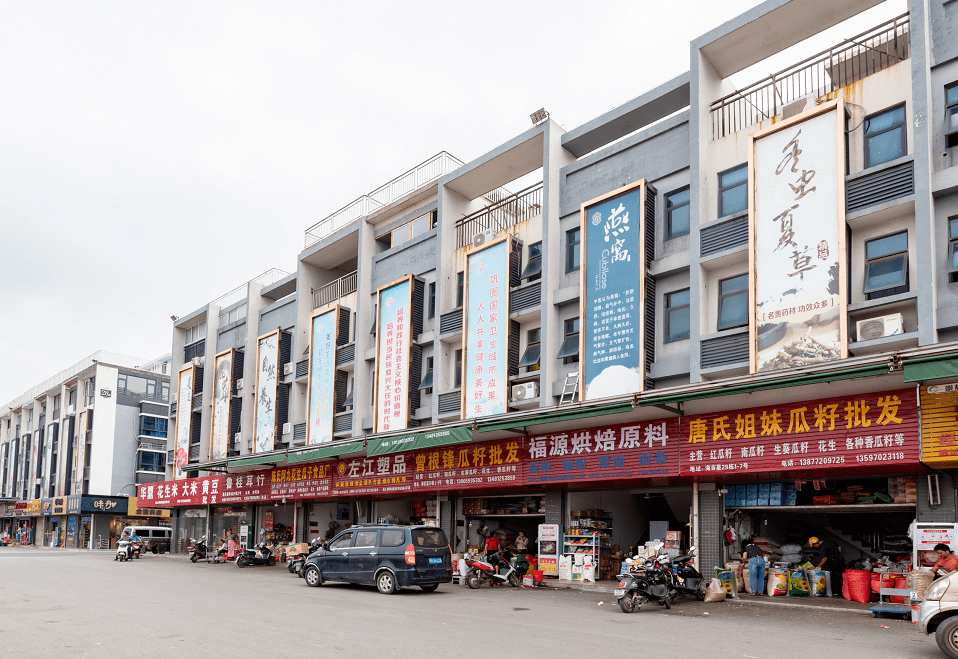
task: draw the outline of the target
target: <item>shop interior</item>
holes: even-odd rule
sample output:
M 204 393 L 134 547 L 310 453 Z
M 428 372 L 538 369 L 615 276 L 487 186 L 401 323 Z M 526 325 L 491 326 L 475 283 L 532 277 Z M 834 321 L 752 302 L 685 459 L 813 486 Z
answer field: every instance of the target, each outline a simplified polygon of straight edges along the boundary
M 459 497 L 456 502 L 456 524 L 455 537 L 450 539 L 453 552 L 459 553 L 479 548 L 484 540 L 494 533 L 508 546 L 514 543 L 520 532 L 529 540 L 529 551 L 535 551 L 535 541 L 538 535 L 538 525 L 545 522 L 544 496 L 540 493 L 525 495 L 487 495 L 480 497 Z
M 175 534 L 176 542 L 175 552 L 187 552 L 191 539 L 197 540 L 207 532 L 207 512 L 206 508 L 188 508 L 177 511 Z

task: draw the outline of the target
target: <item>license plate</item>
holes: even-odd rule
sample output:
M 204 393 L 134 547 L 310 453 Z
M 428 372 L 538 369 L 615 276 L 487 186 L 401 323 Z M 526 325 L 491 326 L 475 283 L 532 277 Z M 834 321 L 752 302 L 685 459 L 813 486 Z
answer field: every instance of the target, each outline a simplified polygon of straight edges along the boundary
M 428 561 L 430 565 L 431 564 L 442 564 L 443 559 L 441 558 L 443 557 L 430 557 Z
M 615 590 L 614 591 L 614 596 L 617 598 L 621 598 L 625 593 L 625 589 L 617 589 Z

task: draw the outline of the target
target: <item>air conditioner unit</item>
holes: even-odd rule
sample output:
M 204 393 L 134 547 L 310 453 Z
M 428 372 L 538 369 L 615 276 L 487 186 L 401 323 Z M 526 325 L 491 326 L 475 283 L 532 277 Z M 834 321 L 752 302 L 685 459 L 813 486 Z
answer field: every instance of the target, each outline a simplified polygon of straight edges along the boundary
M 191 361 L 194 366 L 199 367 L 204 367 L 205 361 L 205 356 L 199 356 L 198 357 L 194 357 Z
M 292 431 L 292 424 L 289 422 L 287 422 L 283 424 L 282 429 L 282 435 L 286 435 L 291 433 Z
M 857 321 L 856 325 L 858 341 L 862 341 L 881 338 L 903 333 L 903 315 L 899 313 L 897 314 L 891 314 Z
M 171 465 L 175 464 L 175 451 L 171 450 L 170 450 L 168 451 L 167 452 L 167 465 Z
M 294 371 L 295 365 L 291 362 L 284 365 L 283 369 L 283 373 L 284 377 L 292 375 Z
M 243 443 L 242 442 L 242 432 L 238 432 L 234 434 L 234 443 L 239 444 Z
M 244 379 L 242 378 L 238 378 L 235 383 L 235 387 L 237 392 L 241 392 L 244 388 Z
M 173 405 L 177 403 L 177 400 L 178 392 L 173 391 L 175 392 L 171 392 L 170 397 L 170 404 Z
M 518 401 L 536 398 L 538 395 L 538 384 L 533 382 L 515 385 L 512 388 L 512 401 Z
M 495 239 L 496 235 L 495 231 L 489 230 L 479 233 L 475 234 L 472 241 L 474 249 L 475 248 L 479 247 Z

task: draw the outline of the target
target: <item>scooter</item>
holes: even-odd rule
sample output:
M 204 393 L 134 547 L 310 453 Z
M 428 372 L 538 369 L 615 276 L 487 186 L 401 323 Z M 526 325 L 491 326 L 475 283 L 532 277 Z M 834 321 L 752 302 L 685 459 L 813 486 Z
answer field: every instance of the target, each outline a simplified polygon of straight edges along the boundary
M 142 542 L 138 539 L 132 540 L 132 557 L 138 560 L 141 556 L 142 550 Z
M 287 557 L 287 568 L 290 573 L 295 574 L 301 577 L 303 576 L 302 572 L 307 558 L 318 550 L 323 541 L 317 538 L 309 545 L 307 554 L 292 554 Z
M 691 546 L 688 554 L 671 560 L 673 569 L 669 571 L 672 578 L 672 585 L 679 595 L 693 595 L 699 602 L 704 600 L 707 582 L 691 563 L 696 551 L 696 546 Z
M 251 549 L 241 549 L 236 558 L 236 565 L 241 568 L 253 565 L 265 565 L 270 566 L 275 565 L 277 561 L 271 550 L 265 542 L 260 542 Z
M 623 612 L 630 613 L 641 608 L 646 601 L 655 601 L 669 609 L 673 600 L 679 595 L 674 586 L 674 577 L 667 566 L 669 557 L 663 554 L 653 558 L 643 559 L 637 556 L 627 560 L 628 571 L 618 575 L 619 580 L 618 587 L 613 591 Z M 655 550 L 661 549 L 662 545 L 658 545 Z
M 118 541 L 116 557 L 121 561 L 126 561 L 140 556 L 141 545 L 139 541 L 134 541 L 130 539 L 125 539 Z
M 521 578 L 512 562 L 512 554 L 506 550 L 502 550 L 489 556 L 487 561 L 469 557 L 465 558 L 465 563 L 468 569 L 466 580 L 468 586 L 472 589 L 479 589 L 483 583 L 487 582 L 493 585 L 507 582 L 514 587 L 519 587 L 521 583 Z M 496 572 L 500 569 L 505 570 L 504 572 Z
M 189 541 L 193 544 L 189 547 L 190 559 L 193 563 L 207 559 L 208 549 L 206 543 L 206 537 L 204 534 L 199 541 L 192 538 Z

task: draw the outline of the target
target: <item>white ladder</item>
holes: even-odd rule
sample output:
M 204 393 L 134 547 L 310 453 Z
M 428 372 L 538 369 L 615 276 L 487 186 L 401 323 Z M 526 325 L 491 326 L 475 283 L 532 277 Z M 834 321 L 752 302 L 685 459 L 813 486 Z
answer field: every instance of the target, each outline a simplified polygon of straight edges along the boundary
M 579 376 L 578 372 L 567 373 L 563 386 L 563 389 L 560 398 L 559 404 L 571 403 L 574 402 L 578 390 Z

